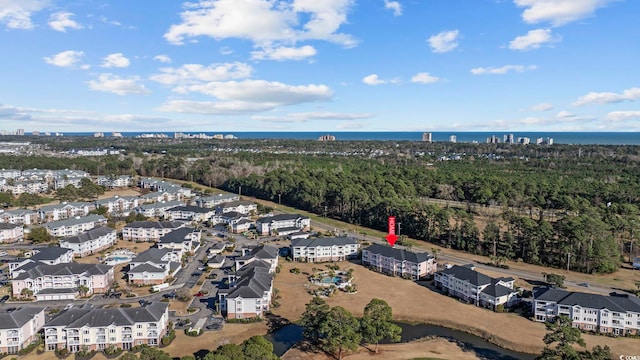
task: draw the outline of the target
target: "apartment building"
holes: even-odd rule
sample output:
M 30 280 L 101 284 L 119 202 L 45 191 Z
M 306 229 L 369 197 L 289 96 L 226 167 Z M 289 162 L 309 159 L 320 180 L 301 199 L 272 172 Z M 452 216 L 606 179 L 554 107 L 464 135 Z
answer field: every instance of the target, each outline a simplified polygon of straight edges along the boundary
M 426 253 L 416 253 L 378 244 L 374 244 L 362 250 L 362 264 L 376 271 L 390 275 L 418 279 L 431 275 L 437 270 L 437 264 L 433 256 Z
M 539 322 L 551 321 L 557 316 L 564 315 L 571 319 L 574 327 L 584 330 L 616 335 L 640 335 L 640 299 L 636 296 L 628 294 L 618 294 L 614 293 L 609 296 L 578 292 L 571 292 L 555 288 L 543 287 L 534 289 L 532 306 L 535 320 Z
M 45 350 L 52 351 L 59 349 L 66 349 L 71 352 L 77 352 L 84 349 L 89 350 L 103 350 L 111 346 L 125 350 L 129 350 L 136 345 L 158 346 L 168 329 L 169 316 L 168 311 L 168 303 L 158 302 L 151 302 L 140 307 L 130 308 L 97 308 L 89 303 L 63 311 L 44 326 Z
M 149 189 L 153 191 L 158 191 L 171 193 L 178 194 L 179 198 L 186 197 L 191 197 L 192 193 L 191 189 L 182 187 L 182 185 L 177 183 L 172 182 L 159 179 L 151 178 L 141 178 L 138 182 L 139 187 L 145 189 Z
M 62 220 L 77 217 L 83 217 L 88 215 L 90 210 L 94 208 L 92 204 L 81 202 L 71 202 L 73 203 L 62 202 L 64 203 L 41 206 L 37 211 L 40 222 L 49 222 Z
M 275 234 L 282 235 L 286 235 L 290 233 L 306 230 L 308 230 L 310 226 L 310 218 L 297 214 L 278 214 L 280 215 L 269 216 L 261 218 L 256 221 L 256 230 L 261 235 L 271 235 Z
M 257 213 L 257 204 L 247 201 L 243 201 L 237 200 L 239 201 L 228 202 L 218 205 L 215 212 L 219 213 L 238 212 L 236 213 L 246 214 Z
M 461 266 L 455 265 L 442 271 L 435 273 L 434 280 L 435 285 L 446 293 L 472 304 L 496 310 L 500 306 L 508 307 L 514 305 L 519 301 L 518 292 L 514 290 L 514 279 L 510 277 L 492 278 L 476 271 L 474 265 L 469 265 Z
M 65 220 L 55 221 L 43 224 L 43 226 L 53 237 L 67 237 L 74 236 L 99 226 L 106 226 L 107 222 L 106 218 L 100 215 L 91 214 L 85 217 L 79 217 L 67 219 Z
M 0 223 L 19 224 L 29 225 L 38 223 L 38 214 L 34 211 L 26 209 L 16 209 L 14 210 L 0 210 Z
M 204 222 L 209 220 L 211 216 L 215 214 L 215 211 L 211 209 L 194 206 L 178 206 L 170 209 L 165 212 L 165 217 L 169 220 L 177 220 L 199 222 Z
M 271 273 L 275 272 L 278 262 L 279 249 L 275 247 L 267 245 L 260 245 L 256 247 L 251 249 L 245 248 L 241 249 L 242 254 L 243 255 L 235 258 L 235 266 L 237 270 L 244 266 L 254 261 L 260 260 L 270 264 L 269 272 Z
M 0 243 L 11 243 L 24 240 L 24 226 L 20 224 L 0 223 Z
M 196 205 L 201 207 L 208 208 L 215 208 L 219 205 L 224 203 L 236 201 L 240 200 L 240 196 L 236 194 L 218 194 L 216 195 L 208 196 L 204 197 L 200 197 L 195 200 Z
M 177 201 L 156 202 L 158 203 L 146 204 L 142 205 L 136 208 L 135 211 L 142 214 L 147 217 L 165 218 L 167 211 L 175 207 L 184 206 L 184 202 L 175 200 Z
M 72 250 L 75 256 L 80 257 L 91 255 L 102 250 L 110 247 L 116 244 L 117 240 L 116 230 L 102 226 L 91 229 L 86 232 L 59 240 L 59 246 L 63 248 L 67 248 Z
M 293 261 L 318 262 L 343 261 L 348 259 L 357 258 L 359 246 L 357 240 L 351 237 L 327 237 L 325 238 L 302 238 L 292 239 L 290 247 Z
M 45 308 L 41 307 L 13 307 L 15 308 L 4 309 L 0 311 L 0 354 L 14 354 L 24 348 L 37 339 L 39 331 L 42 329 L 45 323 Z
M 188 227 L 184 227 L 168 233 L 159 239 L 156 245 L 157 248 L 162 249 L 170 249 L 178 251 L 182 254 L 186 254 L 190 252 L 195 252 L 200 247 L 201 235 L 201 231 Z
M 127 279 L 129 283 L 141 285 L 155 285 L 164 283 L 169 277 L 174 277 L 181 268 L 182 251 L 168 248 L 163 249 L 155 248 L 150 248 L 139 254 L 131 260 L 127 274 Z
M 122 236 L 124 240 L 140 242 L 155 242 L 165 235 L 177 229 L 184 227 L 187 223 L 178 221 L 135 221 L 125 226 L 122 230 Z
M 37 301 L 46 300 L 73 300 L 78 294 L 78 286 L 84 286 L 88 289 L 87 295 L 106 292 L 114 281 L 114 271 L 112 266 L 101 264 L 66 263 L 50 265 L 39 262 L 33 262 L 24 265 L 12 271 L 12 295 L 17 298 L 21 297 L 22 290 L 26 288 L 32 291 Z
M 2 191 L 10 193 L 15 196 L 18 196 L 24 193 L 35 194 L 46 193 L 49 189 L 49 184 L 44 180 L 17 180 L 12 182 L 7 181 L 3 182 Z
M 9 271 L 9 278 L 13 277 L 13 270 L 20 268 L 29 263 L 41 263 L 49 265 L 53 265 L 71 263 L 73 260 L 73 251 L 70 249 L 54 246 L 49 247 L 35 248 L 25 253 L 25 258 L 18 258 L 8 263 Z
M 245 264 L 233 275 L 229 276 L 229 289 L 219 289 L 217 296 L 221 311 L 228 319 L 236 319 L 262 317 L 269 310 L 273 291 L 273 277 L 270 264 L 262 259 Z
M 133 185 L 133 178 L 128 175 L 122 175 L 118 176 L 98 176 L 95 181 L 98 185 L 104 186 L 109 189 L 129 187 Z
M 132 196 L 116 196 L 108 198 L 96 200 L 95 203 L 96 208 L 106 208 L 108 214 L 116 214 L 126 216 L 138 206 L 138 197 Z

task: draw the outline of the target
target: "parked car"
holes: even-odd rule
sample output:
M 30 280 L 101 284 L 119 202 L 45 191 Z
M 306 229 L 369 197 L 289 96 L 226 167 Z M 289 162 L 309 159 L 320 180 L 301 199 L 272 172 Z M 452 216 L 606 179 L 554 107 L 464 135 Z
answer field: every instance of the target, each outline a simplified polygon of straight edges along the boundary
M 6 256 L 9 254 L 5 251 L 0 251 L 0 256 Z
M 66 305 L 63 310 L 65 310 L 65 311 L 70 309 L 73 308 L 74 304 L 72 303 L 70 303 Z
M 4 303 L 9 300 L 10 296 L 9 295 L 5 295 L 1 298 L 0 299 L 0 303 Z
M 584 282 L 583 283 L 579 283 L 576 285 L 584 287 L 589 287 L 589 284 Z
M 163 297 L 169 299 L 173 299 L 177 298 L 177 294 L 174 292 L 170 292 L 172 293 L 167 293 L 163 294 Z

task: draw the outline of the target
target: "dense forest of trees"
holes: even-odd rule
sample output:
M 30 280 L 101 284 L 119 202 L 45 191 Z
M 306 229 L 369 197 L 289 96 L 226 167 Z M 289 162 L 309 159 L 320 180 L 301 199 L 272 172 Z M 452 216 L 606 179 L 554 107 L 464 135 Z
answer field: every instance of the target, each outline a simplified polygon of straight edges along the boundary
M 586 272 L 612 272 L 619 268 L 624 254 L 630 257 L 636 254 L 635 240 L 640 232 L 640 146 L 517 146 L 481 144 L 428 144 L 417 142 L 338 142 L 325 143 L 281 140 L 227 141 L 136 141 L 129 139 L 116 145 L 128 151 L 126 155 L 95 158 L 68 158 L 0 156 L 0 168 L 71 168 L 89 171 L 93 175 L 132 174 L 190 180 L 198 183 L 269 200 L 278 200 L 285 204 L 351 223 L 384 230 L 386 216 L 395 215 L 404 235 L 477 254 L 489 255 L 496 259 L 510 259 Z M 47 147 L 62 150 L 87 145 L 98 146 L 99 140 L 81 138 L 51 143 Z M 460 154 L 460 160 L 438 161 L 453 154 Z

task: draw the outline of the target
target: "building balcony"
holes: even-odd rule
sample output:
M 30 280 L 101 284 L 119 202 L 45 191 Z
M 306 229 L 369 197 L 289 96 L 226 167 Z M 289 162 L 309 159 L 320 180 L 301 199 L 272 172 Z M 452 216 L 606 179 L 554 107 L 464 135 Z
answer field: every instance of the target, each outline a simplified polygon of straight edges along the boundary
M 159 336 L 158 332 L 152 331 L 154 332 L 149 332 L 147 333 L 147 337 L 152 338 L 157 338 Z
M 80 341 L 78 340 L 68 340 L 68 345 L 80 345 Z

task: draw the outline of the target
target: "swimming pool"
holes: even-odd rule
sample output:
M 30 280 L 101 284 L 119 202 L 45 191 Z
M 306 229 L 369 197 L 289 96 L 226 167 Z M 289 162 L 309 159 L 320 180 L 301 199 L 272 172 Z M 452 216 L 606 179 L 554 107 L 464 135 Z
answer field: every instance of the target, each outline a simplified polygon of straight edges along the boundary
M 342 281 L 341 277 L 335 276 L 333 277 L 325 277 L 321 279 L 322 283 L 332 283 L 337 284 L 341 282 Z

